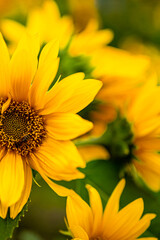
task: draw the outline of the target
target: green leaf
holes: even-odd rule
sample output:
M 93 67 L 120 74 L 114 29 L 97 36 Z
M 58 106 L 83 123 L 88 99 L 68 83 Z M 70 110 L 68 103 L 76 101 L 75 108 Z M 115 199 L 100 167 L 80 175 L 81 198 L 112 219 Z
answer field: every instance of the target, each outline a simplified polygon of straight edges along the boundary
M 4 219 L 0 218 L 0 240 L 6 240 L 12 238 L 13 232 L 15 228 L 19 226 L 19 223 L 22 217 L 24 217 L 25 211 L 29 210 L 28 209 L 28 203 L 24 206 L 23 210 L 19 213 L 15 219 L 11 219 L 8 215 L 6 219 Z

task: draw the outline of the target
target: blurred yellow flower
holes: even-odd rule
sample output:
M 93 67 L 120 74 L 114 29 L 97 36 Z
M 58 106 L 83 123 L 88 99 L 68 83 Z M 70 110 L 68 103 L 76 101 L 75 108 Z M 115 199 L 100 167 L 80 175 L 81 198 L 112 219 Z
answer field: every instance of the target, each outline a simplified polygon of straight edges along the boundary
M 1 34 L 0 37 L 0 77 L 1 81 L 0 94 L 0 107 L 1 111 L 0 120 L 0 142 L 1 150 L 0 173 L 0 216 L 4 219 L 10 206 L 10 217 L 13 218 L 20 212 L 27 201 L 31 190 L 32 180 L 32 168 L 38 171 L 44 179 L 51 187 L 53 190 L 62 196 L 66 196 L 71 191 L 56 184 L 49 179 L 70 181 L 77 178 L 83 178 L 84 176 L 76 167 L 85 167 L 85 163 L 81 158 L 75 146 L 70 140 L 89 131 L 92 127 L 92 123 L 83 119 L 76 114 L 93 100 L 98 91 L 103 84 L 99 81 L 90 79 L 83 81 L 84 77 L 84 73 L 78 73 L 67 77 L 58 83 L 58 80 L 48 92 L 48 90 L 53 80 L 56 75 L 59 63 L 59 58 L 57 58 L 59 47 L 57 42 L 53 41 L 49 42 L 42 50 L 38 62 L 37 57 L 39 50 L 39 42 L 37 36 L 25 35 L 20 42 L 10 61 L 8 50 Z
M 55 38 L 57 38 L 60 42 L 60 48 L 65 48 L 69 41 L 71 40 L 69 53 L 76 55 L 78 50 L 78 55 L 83 54 L 85 50 L 86 52 L 97 49 L 102 45 L 103 47 L 106 43 L 110 42 L 113 37 L 113 33 L 109 30 L 98 30 L 98 22 L 95 20 L 89 22 L 85 30 L 78 34 L 74 35 L 73 40 L 71 38 L 74 32 L 74 27 L 73 22 L 71 16 L 65 16 L 61 17 L 57 4 L 53 1 L 49 0 L 46 0 L 41 7 L 34 8 L 29 12 L 26 27 L 19 23 L 13 20 L 5 19 L 1 22 L 1 28 L 4 35 L 10 42 L 16 44 L 26 29 L 31 33 L 40 33 L 40 38 L 42 43 L 47 42 Z
M 157 87 L 157 78 L 153 77 L 143 87 L 130 102 L 126 109 L 126 118 L 128 122 L 130 122 L 133 135 L 133 144 L 136 148 L 132 150 L 133 159 L 129 167 L 132 171 L 136 170 L 136 171 L 143 179 L 146 183 L 152 190 L 156 191 L 160 190 L 160 153 L 159 155 L 160 147 L 160 108 L 159 101 L 160 91 L 160 87 Z
M 96 239 L 105 240 L 131 240 L 131 239 L 135 240 L 142 235 L 149 226 L 152 219 L 155 218 L 155 214 L 146 214 L 141 218 L 144 208 L 143 198 L 140 198 L 132 202 L 125 207 L 119 211 L 119 200 L 125 185 L 125 181 L 126 180 L 122 179 L 117 186 L 110 197 L 103 213 L 103 209 L 101 200 L 99 194 L 96 189 L 89 185 L 86 186 L 88 190 L 89 194 L 90 202 L 91 207 L 75 193 L 67 198 L 67 202 L 66 211 L 68 223 L 68 227 L 73 239 L 88 240 L 98 240 Z M 152 237 L 148 238 L 139 238 L 142 239 L 156 240 L 157 238 Z
M 27 25 L 26 27 L 23 25 L 15 21 L 7 19 L 1 21 L 1 28 L 4 35 L 4 36 L 14 44 L 18 42 L 26 30 L 27 29 L 30 33 L 34 34 L 37 33 L 40 35 L 40 39 L 42 43 L 45 43 L 53 39 L 58 39 L 60 43 L 60 47 L 64 47 L 68 42 L 73 30 L 72 21 L 70 17 L 61 17 L 60 14 L 58 7 L 54 1 L 48 1 L 48 0 L 43 3 L 42 7 L 36 7 L 30 10 L 28 14 Z
M 97 67 L 93 70 L 93 75 L 97 78 L 102 80 L 103 84 L 103 87 L 97 96 L 97 99 L 103 103 L 98 105 L 97 111 L 94 112 L 92 116 L 95 121 L 101 121 L 103 125 L 115 119 L 117 114 L 117 110 L 121 111 L 126 103 L 135 93 L 147 80 L 152 72 L 150 60 L 147 56 L 143 55 L 136 55 L 124 50 L 114 48 L 108 46 L 94 53 L 91 61 L 92 65 Z
M 123 169 L 131 174 L 137 179 L 137 175 L 142 178 L 148 187 L 154 191 L 159 191 L 160 189 L 160 117 L 160 103 L 159 105 L 160 87 L 156 85 L 158 84 L 157 76 L 153 74 L 151 78 L 140 88 L 136 91 L 128 101 L 123 105 L 123 109 L 116 119 L 109 123 L 107 129 L 106 128 L 105 110 L 101 114 L 101 123 L 97 124 L 99 132 L 98 138 L 92 138 L 94 137 L 83 139 L 83 138 L 78 142 L 77 140 L 77 146 L 99 145 L 103 147 L 102 149 L 99 148 L 98 154 L 103 160 L 104 152 L 104 146 L 109 152 L 112 160 L 114 159 L 116 163 Z

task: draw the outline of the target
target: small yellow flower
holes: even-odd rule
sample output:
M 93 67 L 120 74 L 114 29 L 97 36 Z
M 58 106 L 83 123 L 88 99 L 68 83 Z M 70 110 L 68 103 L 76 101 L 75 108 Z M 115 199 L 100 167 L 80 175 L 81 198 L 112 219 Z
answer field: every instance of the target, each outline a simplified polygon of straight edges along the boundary
M 57 42 L 53 41 L 49 42 L 42 50 L 38 62 L 37 57 L 39 50 L 38 38 L 27 35 L 23 37 L 10 61 L 10 59 L 7 47 L 1 35 L 0 36 L 0 77 L 1 81 L 0 92 L 0 146 L 1 150 L 0 155 L 0 216 L 4 219 L 10 206 L 10 217 L 15 218 L 27 201 L 31 190 L 32 180 L 32 168 L 38 171 L 45 180 L 56 192 L 62 196 L 67 195 L 70 191 L 52 182 L 49 178 L 56 180 L 64 180 L 68 181 L 78 178 L 83 178 L 84 176 L 81 172 L 77 170 L 77 167 L 86 167 L 73 143 L 70 140 L 89 131 L 92 127 L 92 123 L 83 119 L 76 114 L 78 112 L 91 102 L 103 83 L 99 81 L 90 79 L 83 81 L 84 77 L 84 73 L 78 73 L 67 77 L 59 82 L 57 81 L 53 87 L 48 91 L 53 80 L 56 75 L 59 63 L 59 58 L 57 58 L 59 48 Z
M 140 198 L 132 202 L 125 207 L 119 211 L 119 200 L 125 185 L 125 181 L 126 180 L 122 179 L 117 186 L 110 197 L 103 213 L 103 209 L 101 200 L 99 195 L 97 191 L 91 186 L 87 184 L 87 188 L 89 192 L 90 202 L 91 207 L 75 193 L 67 198 L 67 204 L 66 211 L 69 228 L 70 233 L 71 232 L 73 239 L 90 240 L 136 240 L 148 228 L 152 219 L 155 218 L 155 214 L 146 214 L 141 218 L 144 208 L 143 198 Z M 156 240 L 157 238 L 152 237 L 150 238 L 139 238 L 142 239 Z

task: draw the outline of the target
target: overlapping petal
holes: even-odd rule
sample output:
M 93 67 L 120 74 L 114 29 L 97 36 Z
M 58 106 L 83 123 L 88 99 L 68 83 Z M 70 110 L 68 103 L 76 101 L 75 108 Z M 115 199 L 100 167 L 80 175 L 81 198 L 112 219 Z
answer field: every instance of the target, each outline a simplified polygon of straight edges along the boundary
M 30 167 L 26 162 L 27 161 L 23 161 L 24 173 L 24 184 L 22 193 L 20 199 L 14 204 L 10 207 L 10 217 L 13 219 L 17 216 L 19 212 L 21 212 L 22 209 L 27 202 L 31 191 L 32 183 L 32 171 Z
M 101 234 L 102 219 L 103 213 L 103 208 L 100 196 L 98 192 L 97 193 L 96 189 L 89 185 L 86 186 L 86 187 L 88 190 L 90 199 L 90 203 L 93 216 L 93 222 L 92 231 L 92 235 L 95 236 Z
M 92 129 L 93 125 L 92 123 L 88 121 L 83 119 L 79 116 L 77 114 L 67 113 L 55 113 L 46 117 L 46 128 L 49 136 L 50 136 L 55 139 L 60 140 L 68 140 L 73 139 L 81 135 L 82 135 Z
M 0 64 L 1 62 L 0 67 L 0 74 L 1 84 L 0 93 L 0 97 L 7 97 L 8 95 L 8 83 L 9 79 L 8 72 L 9 61 L 10 59 L 7 47 L 5 42 L 4 41 L 4 40 L 1 33 L 0 34 Z
M 45 103 L 43 99 L 51 84 L 57 72 L 59 63 L 59 59 L 57 58 L 59 47 L 58 42 L 54 40 L 45 45 L 45 46 L 42 51 L 39 59 L 39 63 L 37 71 L 32 85 L 30 90 L 29 97 L 29 101 L 31 105 L 32 106 L 36 109 L 42 109 Z
M 102 85 L 101 81 L 91 79 L 87 79 L 83 81 L 82 80 L 84 76 L 82 73 L 78 73 L 70 76 L 64 79 L 59 83 L 57 83 L 57 85 L 53 87 L 53 89 L 49 92 L 46 100 L 45 109 L 41 111 L 41 114 L 45 115 L 46 114 L 50 114 L 54 112 L 65 112 L 76 113 L 80 111 L 93 101 L 94 98 L 102 86 Z
M 12 152 L 7 152 L 7 153 L 2 159 L 0 163 L 0 199 L 2 206 L 7 207 L 8 207 L 14 204 L 19 200 L 22 193 L 22 191 L 24 187 L 24 172 L 23 161 L 20 155 L 18 155 Z
M 37 69 L 37 57 L 39 50 L 39 45 L 38 36 L 31 36 L 27 34 L 25 34 L 19 43 L 19 44 L 11 59 L 9 66 L 10 80 L 10 92 L 13 99 L 17 101 L 27 101 L 28 99 L 29 89 L 32 82 Z
M 73 226 L 79 226 L 87 233 L 89 237 L 91 236 L 91 232 L 93 223 L 93 217 L 91 209 L 88 204 L 84 201 L 76 194 L 76 195 L 67 197 L 67 201 L 66 212 L 69 226 L 72 232 L 72 225 L 74 230 L 76 228 Z M 80 237 L 78 236 L 77 236 L 75 237 Z M 77 228 L 78 230 L 78 227 Z
M 75 73 L 77 74 L 73 74 L 65 78 L 61 81 L 56 83 L 52 88 L 47 94 L 45 99 L 45 104 L 44 109 L 43 109 L 39 112 L 43 115 L 52 114 L 50 113 L 57 112 L 64 112 L 62 111 L 61 111 L 61 107 L 66 100 L 67 102 L 67 99 L 71 98 L 73 94 L 77 89 L 79 84 L 84 78 L 84 73 Z
M 68 141 L 57 141 L 48 137 L 47 139 L 42 145 L 38 152 L 36 152 L 33 154 L 36 158 L 39 163 L 39 165 L 44 173 L 44 174 L 53 179 L 58 180 L 64 180 L 69 181 L 73 179 L 79 178 L 83 178 L 84 174 L 77 170 L 78 167 L 85 167 L 85 164 L 83 160 L 79 154 L 78 151 L 72 142 Z M 32 160 L 30 160 L 30 163 L 33 169 L 37 170 L 36 166 Z
M 123 178 L 117 186 L 109 199 L 105 209 L 104 216 L 103 211 L 102 204 L 99 193 L 91 186 L 87 184 L 87 188 L 89 192 L 90 202 L 91 207 L 75 193 L 67 198 L 67 206 L 66 211 L 69 227 L 73 238 L 84 239 L 96 239 L 119 240 L 134 240 L 138 238 L 148 228 L 150 224 L 152 219 L 157 215 L 153 214 L 146 214 L 141 218 L 142 214 L 144 210 L 144 206 L 143 199 L 140 198 L 132 202 L 119 211 L 119 200 L 125 184 L 125 180 Z M 152 238 L 150 239 L 156 240 L 156 238 Z M 143 239 L 148 239 L 147 237 Z

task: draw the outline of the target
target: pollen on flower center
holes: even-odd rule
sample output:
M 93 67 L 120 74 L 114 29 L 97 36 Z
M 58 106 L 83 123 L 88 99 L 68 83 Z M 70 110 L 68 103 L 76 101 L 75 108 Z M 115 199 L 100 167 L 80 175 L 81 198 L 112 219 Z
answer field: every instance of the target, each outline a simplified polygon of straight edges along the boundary
M 4 113 L 0 115 L 0 146 L 5 147 L 14 151 L 23 156 L 27 156 L 30 153 L 36 150 L 41 144 L 46 135 L 46 131 L 44 126 L 44 122 L 42 116 L 38 114 L 35 110 L 31 108 L 27 102 L 21 102 L 11 101 L 10 105 Z M 4 101 L 3 99 L 0 99 L 0 108 L 2 108 Z

